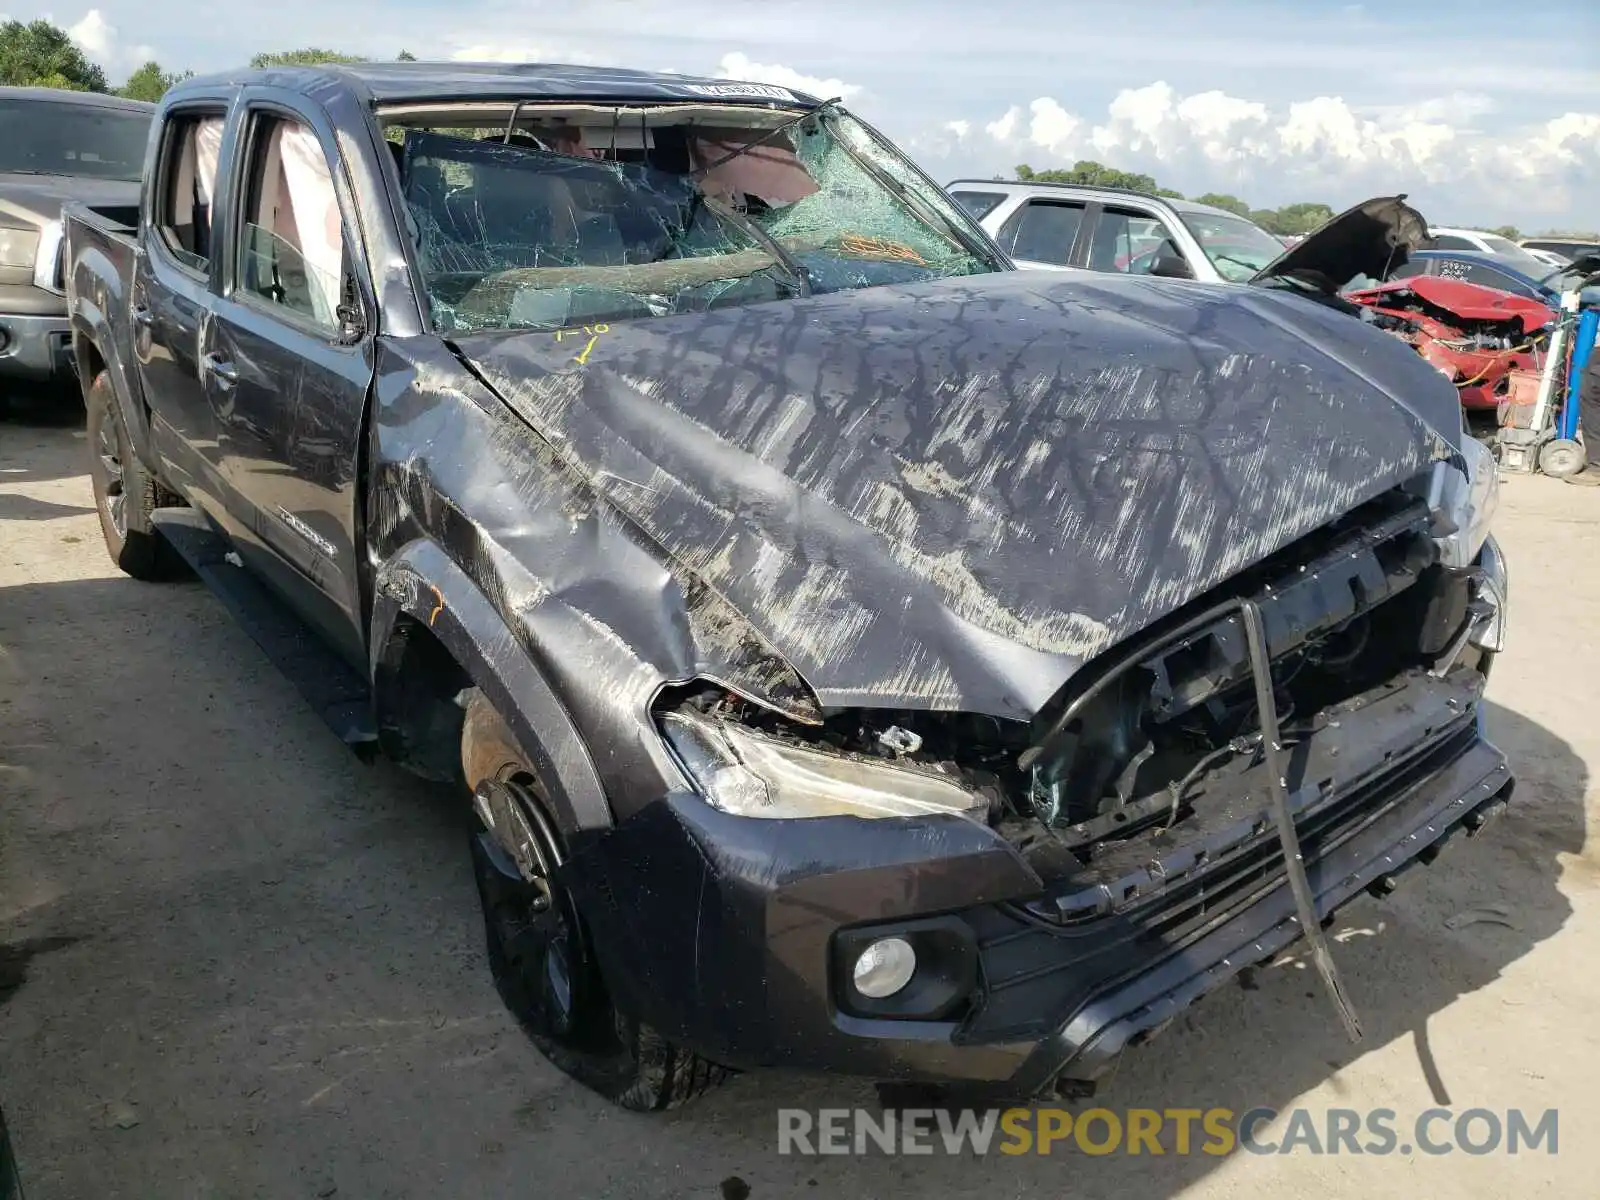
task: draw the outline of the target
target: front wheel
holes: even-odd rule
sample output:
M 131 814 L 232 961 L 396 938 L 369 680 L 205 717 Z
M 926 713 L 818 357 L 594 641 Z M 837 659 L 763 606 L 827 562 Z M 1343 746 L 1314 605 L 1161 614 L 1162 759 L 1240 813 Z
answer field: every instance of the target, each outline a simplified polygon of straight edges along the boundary
M 86 430 L 91 456 L 89 476 L 107 553 L 121 570 L 137 580 L 162 581 L 182 577 L 186 570 L 181 558 L 157 531 L 149 518 L 153 509 L 182 502 L 153 479 L 133 451 L 107 372 L 99 372 L 85 396 Z
M 563 848 L 525 774 L 519 778 L 484 781 L 474 797 L 479 826 L 473 841 L 474 867 L 484 916 L 489 960 L 500 996 L 537 1047 L 558 1069 L 625 1109 L 654 1113 L 677 1107 L 723 1081 L 731 1072 L 667 1041 L 647 1025 L 622 1013 L 610 999 L 579 911 L 557 878 Z

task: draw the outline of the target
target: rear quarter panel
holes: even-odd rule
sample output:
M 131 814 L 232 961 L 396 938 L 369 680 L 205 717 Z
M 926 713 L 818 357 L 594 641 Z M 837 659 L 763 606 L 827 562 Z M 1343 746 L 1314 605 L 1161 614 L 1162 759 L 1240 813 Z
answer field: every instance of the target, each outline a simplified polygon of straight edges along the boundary
M 86 205 L 74 203 L 64 207 L 65 281 L 75 360 L 82 387 L 87 390 L 102 367 L 107 373 L 137 455 L 152 467 L 145 410 L 136 372 L 128 295 L 138 252 L 135 232 L 115 224 Z

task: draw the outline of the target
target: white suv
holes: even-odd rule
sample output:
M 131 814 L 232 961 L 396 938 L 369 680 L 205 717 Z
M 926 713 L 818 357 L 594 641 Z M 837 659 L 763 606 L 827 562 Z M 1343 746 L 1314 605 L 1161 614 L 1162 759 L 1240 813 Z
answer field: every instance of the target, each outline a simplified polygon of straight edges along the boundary
M 956 180 L 945 189 L 983 225 L 1019 267 L 1044 270 L 1078 269 L 1194 279 L 1209 282 L 1245 282 L 1285 252 L 1286 244 L 1242 216 L 1185 200 L 1160 198 L 1126 190 L 1087 185 L 983 180 Z

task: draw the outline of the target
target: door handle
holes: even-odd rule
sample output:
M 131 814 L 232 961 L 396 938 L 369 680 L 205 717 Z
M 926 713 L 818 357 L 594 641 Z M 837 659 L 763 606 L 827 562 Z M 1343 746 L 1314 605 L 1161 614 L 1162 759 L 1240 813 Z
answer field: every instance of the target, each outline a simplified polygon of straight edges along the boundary
M 218 381 L 223 387 L 232 387 L 238 381 L 238 371 L 235 365 L 224 355 L 216 351 L 206 353 L 204 360 L 208 373 Z

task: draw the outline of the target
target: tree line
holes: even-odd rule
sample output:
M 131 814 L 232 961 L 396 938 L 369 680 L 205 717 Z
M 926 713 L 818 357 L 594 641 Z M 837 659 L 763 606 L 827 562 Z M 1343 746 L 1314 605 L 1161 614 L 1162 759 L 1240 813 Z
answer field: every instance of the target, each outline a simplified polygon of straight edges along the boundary
M 175 84 L 193 75 L 192 71 L 170 72 L 153 60 L 140 65 L 121 86 L 112 87 L 103 69 L 86 56 L 63 29 L 45 19 L 25 23 L 14 19 L 0 23 L 0 86 L 42 87 L 103 93 L 141 101 L 157 101 Z M 357 63 L 366 59 L 320 48 L 306 48 L 297 50 L 256 54 L 251 60 L 251 67 L 329 63 Z M 398 61 L 415 61 L 415 56 L 402 50 Z

